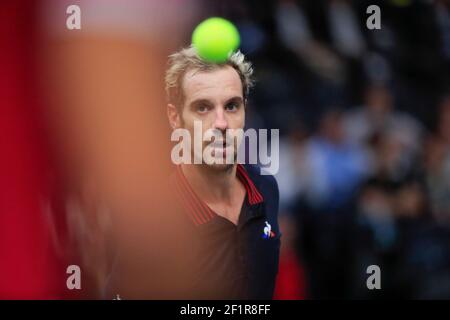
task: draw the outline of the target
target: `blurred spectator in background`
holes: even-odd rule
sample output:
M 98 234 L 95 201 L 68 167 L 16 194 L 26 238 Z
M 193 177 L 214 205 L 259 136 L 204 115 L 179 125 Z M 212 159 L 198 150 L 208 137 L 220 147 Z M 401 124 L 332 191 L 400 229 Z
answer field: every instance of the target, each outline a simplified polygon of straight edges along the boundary
M 430 198 L 432 212 L 435 218 L 440 222 L 444 224 L 450 225 L 450 94 L 442 99 L 438 109 L 438 122 L 435 134 L 431 134 L 426 142 L 424 152 L 424 165 L 426 172 L 426 180 Z
M 411 154 L 416 154 L 420 145 L 420 141 L 422 132 L 422 127 L 419 122 L 407 113 L 395 110 L 394 103 L 394 98 L 389 90 L 385 85 L 379 84 L 371 84 L 365 89 L 364 102 L 363 106 L 351 110 L 346 114 L 345 123 L 346 136 L 352 142 L 360 144 L 366 143 L 376 134 L 388 134 L 396 137 L 399 143 L 401 143 L 406 153 Z
M 425 191 L 422 184 L 415 180 L 407 180 L 400 184 L 389 186 L 371 183 L 366 188 L 361 199 L 357 228 L 355 230 L 355 241 L 353 278 L 354 290 L 351 295 L 355 298 L 397 298 L 401 297 L 407 299 L 448 299 L 450 295 L 450 284 L 449 280 L 450 270 L 450 233 L 448 228 L 438 225 L 432 218 L 429 211 Z M 368 291 L 363 280 L 368 279 L 364 268 L 374 264 L 380 266 L 382 273 L 383 292 Z
M 447 63 L 450 63 L 450 5 L 450 1 L 446 0 L 436 0 L 435 11 L 436 17 L 436 21 L 438 26 L 441 43 L 441 47 L 442 53 L 447 61 Z
M 344 134 L 343 119 L 343 115 L 341 111 L 336 109 L 331 109 L 324 114 L 320 122 L 318 134 L 312 137 L 309 142 L 307 150 L 309 183 L 306 188 L 306 196 L 308 201 L 311 206 L 320 210 L 327 210 L 342 207 L 348 203 L 360 184 L 370 171 L 370 162 L 368 156 L 363 148 L 355 144 L 350 144 Z

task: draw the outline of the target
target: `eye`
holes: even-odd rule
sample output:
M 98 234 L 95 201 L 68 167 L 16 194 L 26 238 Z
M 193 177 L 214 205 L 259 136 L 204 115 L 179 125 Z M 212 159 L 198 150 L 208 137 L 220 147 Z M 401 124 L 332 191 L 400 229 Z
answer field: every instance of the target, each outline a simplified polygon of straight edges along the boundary
M 198 106 L 196 111 L 199 113 L 206 113 L 209 109 L 207 105 L 200 105 Z
M 238 109 L 239 105 L 237 102 L 231 102 L 229 103 L 225 106 L 225 110 L 230 111 L 234 111 Z

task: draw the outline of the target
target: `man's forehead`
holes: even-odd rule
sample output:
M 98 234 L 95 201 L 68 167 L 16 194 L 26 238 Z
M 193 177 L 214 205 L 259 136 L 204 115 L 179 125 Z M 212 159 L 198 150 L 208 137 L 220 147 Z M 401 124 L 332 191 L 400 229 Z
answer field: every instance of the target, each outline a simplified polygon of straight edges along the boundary
M 236 70 L 229 66 L 224 66 L 224 67 L 208 71 L 190 70 L 184 75 L 183 82 L 183 89 L 186 99 L 190 100 L 194 98 L 208 98 L 208 95 L 213 94 L 220 94 L 222 95 L 231 94 L 235 96 L 242 96 L 242 85 L 241 80 Z

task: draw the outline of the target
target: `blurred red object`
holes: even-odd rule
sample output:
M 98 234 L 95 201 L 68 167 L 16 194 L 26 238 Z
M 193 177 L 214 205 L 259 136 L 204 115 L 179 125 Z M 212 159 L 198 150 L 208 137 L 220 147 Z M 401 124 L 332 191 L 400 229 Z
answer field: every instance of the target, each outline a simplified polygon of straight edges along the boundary
M 302 266 L 297 256 L 294 251 L 289 249 L 284 251 L 280 256 L 279 272 L 277 277 L 277 281 L 275 289 L 274 298 L 276 300 L 301 300 L 305 299 L 305 280 L 304 271 Z
M 35 73 L 36 47 L 36 17 L 37 1 L 22 1 L 3 1 L 0 5 L 0 89 L 0 299 L 56 299 L 64 297 L 66 279 L 65 268 L 62 262 L 57 256 L 53 246 L 47 219 L 44 213 L 43 202 L 49 195 L 49 184 L 46 175 L 48 171 L 49 159 L 40 118 L 43 114 L 40 109 Z

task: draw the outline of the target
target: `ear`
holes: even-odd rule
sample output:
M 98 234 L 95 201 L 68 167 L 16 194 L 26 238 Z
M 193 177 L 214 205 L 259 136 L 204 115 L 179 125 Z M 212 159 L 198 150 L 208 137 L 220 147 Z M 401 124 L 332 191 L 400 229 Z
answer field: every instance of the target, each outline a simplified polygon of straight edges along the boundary
M 167 106 L 167 114 L 169 122 L 170 125 L 172 129 L 176 129 L 181 127 L 181 116 L 177 109 L 174 105 L 169 103 Z

